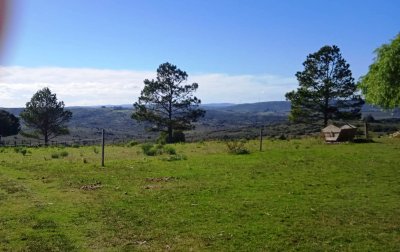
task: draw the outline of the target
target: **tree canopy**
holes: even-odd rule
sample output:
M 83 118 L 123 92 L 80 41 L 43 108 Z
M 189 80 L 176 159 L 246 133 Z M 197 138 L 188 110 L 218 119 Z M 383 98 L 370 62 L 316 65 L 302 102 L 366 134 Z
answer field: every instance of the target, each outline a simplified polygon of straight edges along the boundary
M 360 96 L 356 94 L 356 86 L 349 65 L 342 56 L 338 47 L 334 45 L 332 46 L 324 46 L 318 51 L 308 55 L 306 60 L 303 64 L 304 70 L 295 74 L 299 83 L 299 88 L 295 91 L 287 92 L 286 99 L 291 101 L 291 106 L 290 119 L 295 122 L 316 123 L 322 121 L 326 127 L 328 120 L 351 119 L 357 119 L 361 117 L 361 107 L 364 103 Z
M 131 118 L 141 121 L 146 121 L 154 124 L 153 129 L 168 133 L 168 142 L 173 142 L 173 132 L 180 130 L 187 130 L 195 128 L 192 123 L 196 121 L 206 113 L 198 107 L 202 101 L 192 94 L 198 89 L 198 83 L 186 84 L 188 76 L 186 72 L 181 70 L 174 65 L 167 62 L 160 65 L 157 70 L 157 76 L 155 80 L 144 79 L 144 87 L 137 102 L 134 103 L 134 111 Z
M 4 110 L 0 110 L 0 138 L 18 134 L 20 130 L 20 123 L 18 118 L 12 114 Z
M 400 33 L 388 44 L 384 44 L 375 50 L 376 56 L 373 63 L 369 67 L 368 73 L 360 78 L 359 86 L 368 103 L 380 106 L 386 109 L 392 109 L 400 106 Z
M 51 93 L 50 89 L 46 87 L 36 92 L 33 96 L 30 101 L 26 103 L 26 108 L 21 112 L 20 116 L 28 127 L 35 131 L 31 134 L 24 134 L 31 137 L 39 138 L 39 134 L 43 136 L 46 146 L 48 141 L 60 135 L 65 135 L 69 133 L 66 123 L 72 118 L 72 112 L 64 109 L 64 101 L 57 101 L 56 94 Z

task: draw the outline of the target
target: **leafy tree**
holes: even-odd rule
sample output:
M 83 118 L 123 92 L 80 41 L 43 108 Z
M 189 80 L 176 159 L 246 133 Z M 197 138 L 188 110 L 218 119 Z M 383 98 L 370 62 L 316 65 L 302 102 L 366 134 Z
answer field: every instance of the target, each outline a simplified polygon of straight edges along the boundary
M 386 109 L 392 109 L 400 106 L 400 32 L 391 42 L 390 44 L 384 44 L 375 50 L 376 56 L 373 63 L 369 67 L 369 72 L 360 79 L 359 85 L 366 100 L 369 103 L 380 106 Z
M 20 130 L 20 124 L 19 119 L 12 114 L 4 110 L 0 110 L 0 139 L 1 141 L 1 137 L 5 137 L 18 134 Z
M 66 123 L 70 120 L 72 116 L 72 112 L 64 109 L 64 102 L 62 101 L 58 102 L 57 99 L 56 94 L 52 94 L 49 88 L 46 87 L 36 92 L 33 96 L 30 101 L 26 103 L 26 108 L 21 112 L 20 116 L 23 120 L 27 127 L 34 129 L 33 134 L 24 134 L 27 136 L 37 138 L 41 135 L 44 137 L 45 144 L 47 145 L 48 141 L 60 135 L 64 135 L 69 134 L 68 128 L 66 127 Z
M 308 55 L 306 61 L 303 63 L 304 71 L 295 73 L 300 86 L 296 91 L 292 91 L 286 94 L 286 99 L 291 101 L 291 107 L 290 120 L 297 122 L 319 122 L 321 119 L 326 127 L 328 120 L 339 119 L 357 119 L 361 117 L 361 107 L 364 103 L 360 96 L 355 94 L 356 90 L 356 86 L 349 67 L 345 60 L 342 56 L 339 47 L 335 46 L 325 46 L 315 53 Z
M 168 142 L 173 142 L 173 131 L 194 129 L 192 122 L 205 115 L 205 111 L 198 108 L 201 101 L 192 94 L 199 88 L 197 83 L 183 85 L 187 80 L 188 76 L 187 73 L 179 69 L 174 65 L 167 63 L 161 64 L 157 70 L 157 75 L 156 80 L 152 80 L 144 79 L 144 85 L 145 85 L 137 102 L 134 103 L 134 112 L 131 118 L 141 121 L 147 121 L 155 125 L 154 130 L 168 133 Z

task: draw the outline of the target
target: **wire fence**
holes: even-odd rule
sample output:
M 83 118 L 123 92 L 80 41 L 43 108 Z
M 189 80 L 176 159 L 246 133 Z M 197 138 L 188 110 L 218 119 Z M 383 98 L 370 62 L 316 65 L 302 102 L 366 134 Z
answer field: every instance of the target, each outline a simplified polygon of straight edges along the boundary
M 62 140 L 52 140 L 48 141 L 47 146 L 52 146 L 57 147 L 57 146 L 70 147 L 86 146 L 101 145 L 102 142 L 102 138 L 90 138 L 86 139 L 82 139 Z M 9 139 L 0 141 L 0 146 L 5 147 L 37 147 L 46 146 L 45 142 L 43 140 L 29 139 Z M 125 144 L 133 140 L 132 139 L 126 138 L 105 138 L 105 144 L 110 145 Z

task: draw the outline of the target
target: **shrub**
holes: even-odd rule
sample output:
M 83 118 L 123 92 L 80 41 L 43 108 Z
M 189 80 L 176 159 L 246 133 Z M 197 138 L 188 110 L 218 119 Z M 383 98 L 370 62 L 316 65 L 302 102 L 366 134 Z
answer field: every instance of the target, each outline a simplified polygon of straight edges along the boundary
M 58 159 L 60 157 L 59 153 L 52 153 L 51 156 L 51 158 L 56 159 Z
M 154 156 L 160 153 L 162 153 L 162 145 L 145 144 L 144 143 L 141 147 L 143 151 L 144 154 L 148 156 Z M 161 145 L 161 149 L 160 147 Z
M 172 146 L 168 146 L 161 144 L 155 144 L 157 145 L 150 144 L 146 143 L 148 144 L 142 144 L 141 147 L 143 151 L 144 154 L 148 156 L 153 156 L 160 155 L 164 153 L 171 155 L 175 155 L 176 154 L 176 150 Z
M 228 148 L 228 152 L 234 154 L 249 154 L 250 152 L 245 146 L 246 141 L 242 140 L 238 141 L 239 140 L 232 140 L 234 141 L 230 141 L 226 142 L 227 148 Z
M 170 141 L 168 141 L 168 134 L 165 132 L 161 132 L 159 138 L 157 139 L 157 143 L 161 144 L 172 143 L 176 143 L 185 142 L 185 134 L 181 131 L 174 131 L 172 136 L 172 140 Z
M 142 144 L 141 147 L 144 153 L 145 153 L 150 150 L 153 146 L 152 144 L 146 143 L 144 144 Z
M 94 145 L 93 147 L 93 151 L 96 155 L 97 153 L 98 155 L 99 151 Z
M 283 134 L 282 134 L 277 138 L 280 140 L 287 140 L 287 137 Z
M 173 142 L 176 143 L 184 142 L 186 141 L 185 136 L 185 134 L 181 131 L 174 131 L 173 134 Z
M 159 144 L 162 144 L 163 145 L 167 143 L 168 138 L 168 134 L 165 132 L 161 132 L 156 142 Z
M 176 153 L 175 147 L 174 149 L 172 146 L 164 146 L 163 151 L 168 154 L 171 155 L 175 155 Z
M 63 151 L 58 154 L 62 157 L 66 157 L 70 154 L 66 151 Z
M 27 148 L 21 147 L 15 147 L 14 150 L 16 153 L 19 153 L 23 155 L 24 156 L 28 153 L 29 153 L 31 152 L 26 149 Z
M 132 147 L 137 145 L 140 144 L 136 141 L 131 140 L 133 141 L 128 142 L 126 146 L 128 147 Z

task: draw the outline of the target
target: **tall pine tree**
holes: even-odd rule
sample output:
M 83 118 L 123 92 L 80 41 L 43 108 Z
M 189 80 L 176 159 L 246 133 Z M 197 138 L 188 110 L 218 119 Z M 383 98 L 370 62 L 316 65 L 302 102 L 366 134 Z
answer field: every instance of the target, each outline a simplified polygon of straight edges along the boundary
M 144 80 L 144 87 L 138 100 L 134 105 L 134 112 L 131 118 L 141 121 L 147 121 L 154 124 L 156 130 L 167 133 L 168 137 L 167 142 L 173 142 L 173 133 L 177 131 L 193 129 L 194 127 L 192 123 L 205 114 L 205 111 L 199 108 L 200 100 L 192 94 L 198 89 L 198 83 L 186 84 L 188 76 L 186 72 L 167 62 L 168 63 L 161 64 L 157 70 L 157 76 L 155 80 Z
M 343 120 L 358 119 L 361 117 L 361 108 L 364 102 L 356 92 L 357 88 L 352 75 L 349 65 L 342 56 L 339 47 L 335 46 L 325 46 L 315 53 L 308 55 L 306 60 L 303 64 L 304 70 L 295 74 L 299 82 L 299 88 L 286 94 L 286 99 L 291 101 L 291 108 L 290 119 L 295 122 L 314 123 L 322 121 L 325 127 L 328 123 L 328 120 L 336 120 L 345 119 Z

